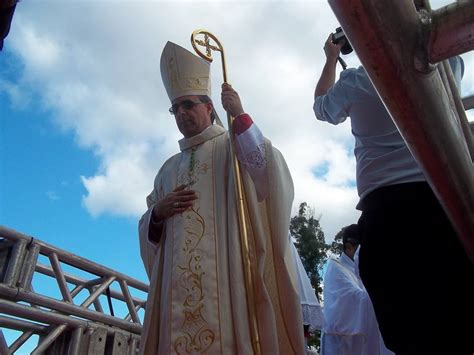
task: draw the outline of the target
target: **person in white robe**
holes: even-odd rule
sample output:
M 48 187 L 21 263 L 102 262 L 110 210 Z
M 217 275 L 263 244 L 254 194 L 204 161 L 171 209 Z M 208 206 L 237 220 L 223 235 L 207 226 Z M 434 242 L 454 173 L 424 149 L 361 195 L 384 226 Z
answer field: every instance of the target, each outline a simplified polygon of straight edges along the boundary
M 254 354 L 302 354 L 304 350 L 302 324 L 295 269 L 287 236 L 293 197 L 293 183 L 283 156 L 261 133 L 248 114 L 244 113 L 239 95 L 230 85 L 223 84 L 221 98 L 223 107 L 235 120 L 232 128 L 242 169 L 242 177 L 245 193 L 245 215 L 247 224 L 249 255 L 243 255 L 239 235 L 237 201 L 233 177 L 230 134 L 221 126 L 212 103 L 210 89 L 210 64 L 176 44 L 168 42 L 163 51 L 160 64 L 162 79 L 172 105 L 170 111 L 175 117 L 177 125 L 184 138 L 179 141 L 180 152 L 166 161 L 155 178 L 153 190 L 147 198 L 148 209 L 139 221 L 140 249 L 145 268 L 150 279 L 150 285 L 140 346 L 140 354 Z M 248 258 L 252 267 L 250 272 L 254 298 L 248 299 L 245 279 L 243 258 Z
M 318 300 L 314 289 L 311 284 L 310 280 L 302 262 L 300 256 L 294 243 L 293 243 L 291 235 L 289 235 L 290 243 L 292 247 L 292 252 L 297 271 L 298 287 L 302 314 L 305 338 L 305 348 L 306 354 L 309 354 L 308 344 L 307 344 L 310 333 L 316 330 L 321 330 L 324 324 L 324 317 L 321 306 Z
M 321 345 L 321 355 L 388 355 L 393 353 L 385 347 L 378 325 L 372 303 L 366 290 L 356 270 L 356 265 L 354 259 L 359 246 L 359 236 L 358 225 L 354 224 L 342 229 L 343 235 L 343 251 L 339 258 L 333 256 L 329 258 L 323 281 L 323 295 L 324 303 L 323 310 L 325 321 L 322 334 Z

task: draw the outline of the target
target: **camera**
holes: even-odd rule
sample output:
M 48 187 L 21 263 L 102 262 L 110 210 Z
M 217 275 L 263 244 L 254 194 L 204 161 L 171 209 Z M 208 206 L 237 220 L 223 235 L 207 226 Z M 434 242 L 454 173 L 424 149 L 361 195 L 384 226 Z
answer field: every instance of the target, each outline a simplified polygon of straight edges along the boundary
M 342 47 L 341 48 L 341 53 L 345 55 L 346 55 L 352 52 L 353 50 L 344 32 L 341 27 L 338 27 L 332 35 L 332 42 L 335 44 L 343 43 Z

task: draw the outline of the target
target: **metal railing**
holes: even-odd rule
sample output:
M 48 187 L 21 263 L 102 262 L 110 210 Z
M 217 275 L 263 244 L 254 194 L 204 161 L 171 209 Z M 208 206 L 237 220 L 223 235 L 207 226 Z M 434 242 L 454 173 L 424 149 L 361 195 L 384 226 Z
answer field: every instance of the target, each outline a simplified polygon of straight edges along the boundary
M 13 354 L 18 350 L 35 334 L 39 337 L 37 345 L 31 354 L 115 354 L 137 354 L 142 326 L 139 312 L 145 308 L 145 300 L 132 296 L 131 289 L 136 293 L 141 293 L 145 299 L 148 291 L 148 285 L 128 276 L 48 244 L 42 241 L 0 225 L 0 354 Z M 58 299 L 36 292 L 33 287 L 35 275 L 47 276 L 59 291 L 62 299 Z M 13 330 L 22 333 L 8 346 L 2 329 Z M 124 317 L 114 316 L 113 303 L 128 312 Z M 105 311 L 101 301 L 107 300 L 110 312 Z M 74 272 L 70 273 L 62 271 L 65 265 Z M 38 262 L 41 257 L 48 261 L 50 265 Z M 72 274 L 84 273 L 91 277 L 78 276 Z M 110 286 L 118 286 L 114 290 Z

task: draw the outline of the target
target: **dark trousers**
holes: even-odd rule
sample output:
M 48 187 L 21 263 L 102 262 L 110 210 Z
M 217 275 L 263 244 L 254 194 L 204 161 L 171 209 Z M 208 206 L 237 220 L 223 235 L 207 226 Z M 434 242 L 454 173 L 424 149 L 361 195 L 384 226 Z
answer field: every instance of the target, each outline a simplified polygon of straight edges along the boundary
M 360 275 L 373 303 L 380 329 L 386 346 L 397 354 L 444 354 L 449 355 L 474 354 L 474 267 L 468 258 L 458 238 L 441 206 L 427 183 L 420 182 L 387 186 L 371 192 L 362 202 L 362 214 L 359 220 L 362 240 L 359 258 Z

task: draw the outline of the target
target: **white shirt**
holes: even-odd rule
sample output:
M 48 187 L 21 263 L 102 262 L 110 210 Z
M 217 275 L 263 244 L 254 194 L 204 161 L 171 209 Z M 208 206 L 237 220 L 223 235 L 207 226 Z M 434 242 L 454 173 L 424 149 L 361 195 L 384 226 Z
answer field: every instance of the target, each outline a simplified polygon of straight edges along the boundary
M 364 69 L 361 65 L 357 70 L 353 68 L 342 71 L 339 79 L 325 94 L 315 98 L 313 109 L 317 118 L 335 125 L 342 123 L 350 116 L 351 120 L 352 133 L 355 139 L 356 177 L 358 193 L 361 200 L 370 192 L 380 187 L 395 184 L 422 181 L 426 180 L 424 175 L 411 153 L 369 79 Z M 462 58 L 458 56 L 450 59 L 450 64 L 459 87 L 464 68 Z

